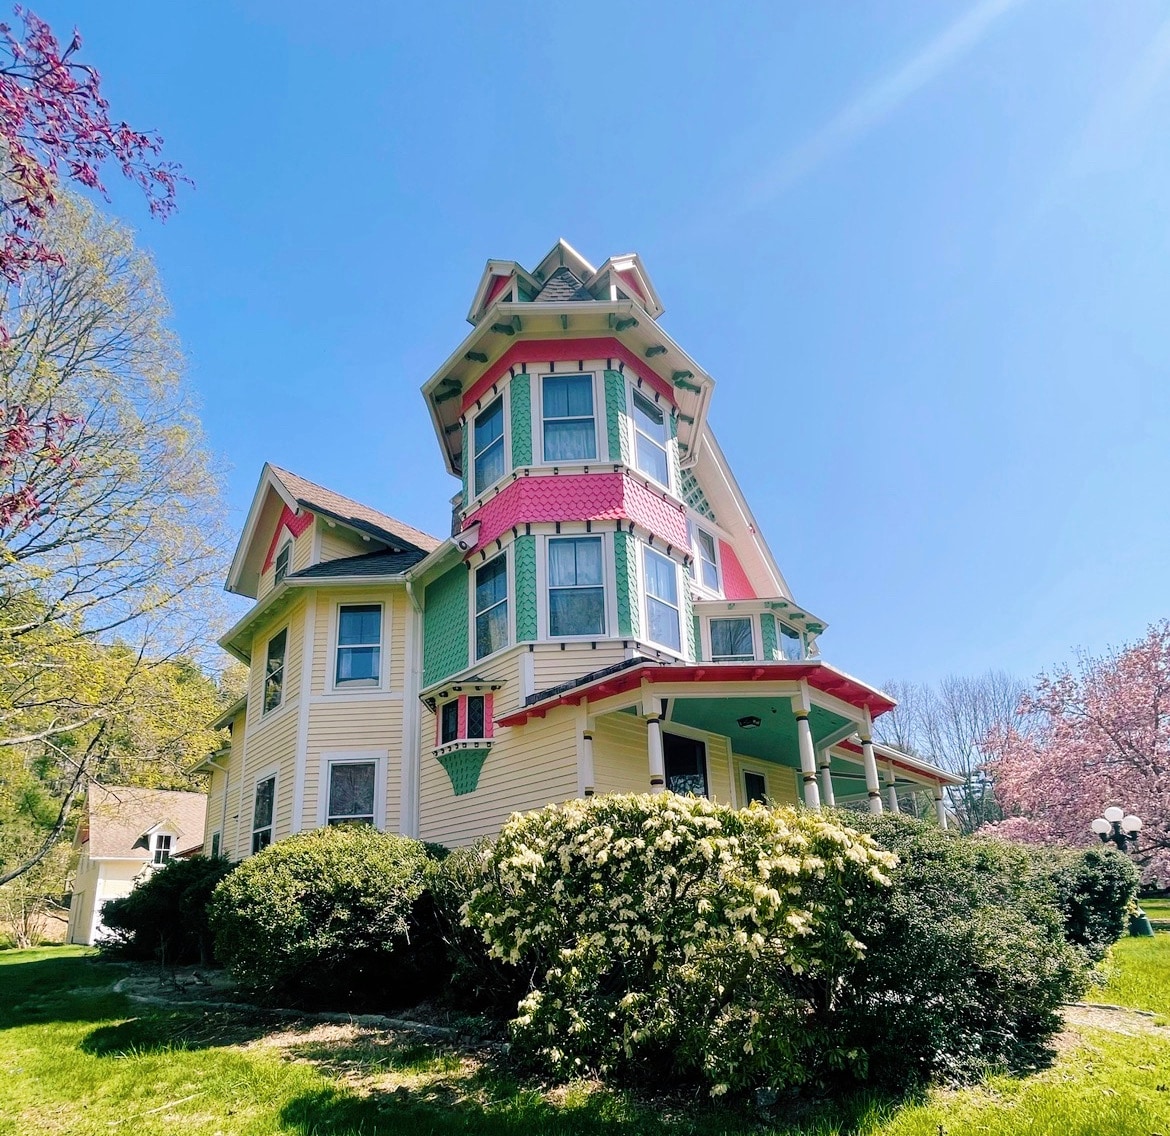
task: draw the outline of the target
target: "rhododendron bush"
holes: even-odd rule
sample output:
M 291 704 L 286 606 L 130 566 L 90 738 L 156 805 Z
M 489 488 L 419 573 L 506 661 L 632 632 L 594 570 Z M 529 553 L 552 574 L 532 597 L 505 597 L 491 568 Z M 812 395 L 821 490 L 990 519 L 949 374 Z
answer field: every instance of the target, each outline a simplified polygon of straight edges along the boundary
M 737 811 L 697 798 L 664 794 L 582 799 L 510 819 L 488 853 L 491 869 L 468 903 L 467 920 L 482 932 L 494 957 L 531 970 L 534 988 L 521 1003 L 511 1028 L 516 1056 L 559 1077 L 590 1073 L 645 1082 L 667 1074 L 688 1077 L 715 1095 L 754 1084 L 789 1085 L 865 1060 L 865 1054 L 841 1048 L 819 1013 L 831 1005 L 840 977 L 865 950 L 851 912 L 856 897 L 883 890 L 895 858 L 869 839 L 815 813 L 758 807 Z
M 1141 641 L 1041 677 L 1021 708 L 1035 723 L 1028 734 L 1009 728 L 988 739 L 987 750 L 995 755 L 991 763 L 997 799 L 1009 818 L 992 829 L 1000 836 L 1031 842 L 1082 846 L 1097 842 L 1089 824 L 1112 804 L 1139 815 L 1145 824 L 1134 856 L 1147 880 L 1170 885 L 1170 621 L 1153 625 Z

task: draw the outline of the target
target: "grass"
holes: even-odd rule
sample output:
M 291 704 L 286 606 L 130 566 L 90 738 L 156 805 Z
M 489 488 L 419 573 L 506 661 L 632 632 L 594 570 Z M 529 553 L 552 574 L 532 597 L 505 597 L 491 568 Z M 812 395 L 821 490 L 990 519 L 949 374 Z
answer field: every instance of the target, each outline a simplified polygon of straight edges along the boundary
M 1141 907 L 1152 921 L 1170 922 L 1170 898 L 1160 898 L 1158 899 L 1146 899 L 1138 901 Z
M 1170 1025 L 1170 934 L 1160 933 L 1152 937 L 1134 937 L 1121 940 L 1113 949 L 1111 961 L 1105 968 L 1106 982 L 1090 992 L 1089 997 L 1094 1000 L 1154 1012 L 1160 1025 Z
M 516 1082 L 473 1053 L 345 1026 L 322 1026 L 225 1011 L 145 1009 L 110 989 L 125 970 L 76 947 L 0 953 L 0 1136 L 18 1136 L 35 1131 L 57 1136 L 174 1136 L 274 1136 L 447 1136 L 470 1133 L 498 1136 L 730 1136 L 749 1133 L 786 1136 L 971 1136 L 990 1132 L 1018 1136 L 1142 1136 L 1170 1130 L 1170 1035 L 1134 1037 L 1094 1030 L 1073 1038 L 1050 1069 L 1027 1079 L 997 1077 L 964 1091 L 935 1091 L 919 1102 L 893 1103 L 862 1097 L 765 1123 L 758 1115 L 708 1107 L 644 1102 L 588 1084 L 550 1092 Z M 1108 999 L 1153 1008 L 1170 976 L 1170 936 L 1130 941 L 1120 944 Z

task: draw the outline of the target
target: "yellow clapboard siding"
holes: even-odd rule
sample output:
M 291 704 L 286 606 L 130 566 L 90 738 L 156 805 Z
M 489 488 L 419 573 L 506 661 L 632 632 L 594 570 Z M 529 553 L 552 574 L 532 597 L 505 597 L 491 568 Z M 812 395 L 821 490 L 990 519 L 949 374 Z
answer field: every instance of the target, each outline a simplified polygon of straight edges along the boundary
M 595 649 L 588 643 L 567 643 L 563 645 L 537 644 L 534 653 L 535 690 L 539 691 L 578 679 L 582 676 L 622 661 L 625 657 L 625 648 L 621 642 L 599 641 Z
M 405 638 L 408 601 L 402 584 L 376 588 L 317 588 L 312 677 L 312 690 L 315 695 L 331 694 L 335 666 L 338 608 L 345 604 L 381 604 L 383 608 L 383 667 L 387 668 L 388 690 L 402 691 L 405 680 Z

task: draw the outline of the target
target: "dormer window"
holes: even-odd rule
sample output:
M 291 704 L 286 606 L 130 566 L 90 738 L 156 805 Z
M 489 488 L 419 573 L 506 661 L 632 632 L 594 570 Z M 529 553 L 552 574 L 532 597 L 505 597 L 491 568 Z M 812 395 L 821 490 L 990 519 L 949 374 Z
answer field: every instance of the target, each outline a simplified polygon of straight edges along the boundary
M 473 426 L 474 460 L 473 494 L 478 495 L 502 478 L 505 472 L 504 427 L 504 413 L 503 396 L 499 396 L 475 419 Z
M 597 460 L 596 424 L 594 414 L 594 398 L 593 375 L 588 373 L 544 376 L 542 382 L 542 421 L 543 459 L 547 462 L 580 462 Z
M 669 468 L 667 454 L 668 428 L 663 409 L 636 389 L 632 394 L 633 408 L 633 419 L 636 433 L 635 456 L 636 467 L 639 471 L 665 487 L 669 487 Z
M 172 835 L 163 833 L 159 833 L 154 836 L 152 862 L 156 865 L 165 864 L 171 857 Z
M 278 553 L 275 560 L 274 573 L 274 585 L 280 584 L 288 574 L 291 556 L 291 541 L 286 541 Z

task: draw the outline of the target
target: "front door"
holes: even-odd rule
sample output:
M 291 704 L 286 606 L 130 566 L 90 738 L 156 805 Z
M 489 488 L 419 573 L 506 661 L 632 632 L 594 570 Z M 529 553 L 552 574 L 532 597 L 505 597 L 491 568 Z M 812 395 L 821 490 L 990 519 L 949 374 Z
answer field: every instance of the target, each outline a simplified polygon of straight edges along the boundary
M 708 797 L 709 793 L 705 742 L 668 732 L 663 732 L 663 741 L 666 787 L 669 791 L 682 795 L 691 794 Z

